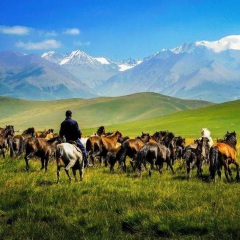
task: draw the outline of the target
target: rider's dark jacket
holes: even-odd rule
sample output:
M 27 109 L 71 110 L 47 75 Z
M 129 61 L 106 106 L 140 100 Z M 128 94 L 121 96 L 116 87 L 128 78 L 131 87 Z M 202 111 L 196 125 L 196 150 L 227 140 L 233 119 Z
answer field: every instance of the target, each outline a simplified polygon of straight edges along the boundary
M 78 125 L 77 121 L 74 120 L 70 118 L 66 118 L 61 124 L 60 131 L 59 133 L 61 137 L 65 136 L 67 142 L 68 141 L 75 141 L 79 138 L 81 137 L 81 131 Z

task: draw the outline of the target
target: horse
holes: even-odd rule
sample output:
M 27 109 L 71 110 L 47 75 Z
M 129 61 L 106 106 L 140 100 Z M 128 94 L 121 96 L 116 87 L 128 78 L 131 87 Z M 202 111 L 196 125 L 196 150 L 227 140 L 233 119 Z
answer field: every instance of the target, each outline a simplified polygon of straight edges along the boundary
M 50 158 L 53 157 L 57 144 L 61 143 L 62 141 L 62 139 L 58 137 L 53 138 L 49 140 L 45 140 L 44 138 L 40 138 L 32 137 L 27 140 L 25 149 L 26 151 L 24 159 L 25 159 L 26 167 L 26 171 L 30 170 L 29 169 L 29 159 L 33 157 L 34 156 L 40 157 L 41 159 L 41 166 L 42 164 L 41 170 L 44 169 L 45 169 L 45 173 L 47 171 L 48 163 Z
M 198 177 L 202 177 L 203 167 L 202 168 L 204 160 L 208 157 L 209 151 L 209 147 L 208 143 L 209 139 L 206 137 L 202 137 L 200 140 L 198 139 L 195 140 L 194 143 L 187 146 L 186 145 L 186 149 L 183 158 L 185 160 L 187 167 L 187 179 L 190 180 L 191 176 L 191 172 L 195 165 L 197 166 L 197 173 Z
M 44 138 L 49 134 L 54 132 L 54 129 L 47 129 L 49 130 L 44 129 L 43 131 L 36 131 L 35 135 L 36 133 L 36 137 L 40 138 Z
M 184 150 L 185 152 L 186 143 L 185 138 L 180 137 L 182 136 L 176 136 L 178 137 L 174 137 L 173 142 L 173 146 L 175 146 L 175 158 L 177 159 L 181 159 L 183 158 Z
M 80 149 L 75 146 L 75 145 L 68 143 L 61 143 L 57 145 L 56 150 L 55 159 L 56 157 L 57 171 L 57 183 L 59 183 L 60 177 L 60 171 L 61 167 L 65 167 L 65 171 L 68 177 L 69 181 L 70 182 L 71 182 L 71 178 L 69 172 L 70 168 L 72 168 L 73 173 L 75 180 L 76 181 L 77 181 L 76 174 L 76 170 L 79 170 L 80 178 L 81 181 L 83 178 L 83 172 L 84 166 L 83 155 Z
M 0 131 L 0 135 L 6 139 L 7 138 L 10 136 L 14 136 L 15 132 L 14 127 L 13 125 L 6 125 L 6 128 L 1 128 Z
M 148 142 L 150 138 L 150 135 L 147 133 L 143 133 L 142 131 L 142 135 L 139 137 L 134 138 L 136 139 L 128 139 L 123 142 L 121 148 L 117 154 L 115 162 L 112 162 L 112 170 L 113 168 L 115 163 L 117 160 L 122 167 L 123 171 L 126 171 L 126 158 L 127 156 L 132 159 L 131 160 L 130 162 L 132 166 L 132 167 L 134 171 L 135 166 L 134 165 L 134 160 L 133 160 L 136 154 L 144 145 L 144 144 Z
M 154 167 L 156 164 L 159 168 L 159 173 L 162 173 L 163 165 L 164 162 L 167 162 L 171 169 L 174 175 L 174 171 L 171 163 L 170 156 L 170 150 L 165 145 L 157 143 L 152 142 L 148 142 L 137 152 L 136 157 L 136 167 L 139 169 L 141 177 L 143 168 L 146 168 L 146 165 L 148 161 L 150 164 L 149 172 L 149 176 L 151 176 L 151 172 Z
M 210 135 L 211 135 L 211 132 L 206 128 L 202 128 L 201 132 L 201 136 L 204 137 L 208 138 L 209 139 L 208 143 L 210 148 L 213 144 L 213 141 Z
M 94 151 L 94 145 L 96 145 L 97 146 L 100 140 L 100 136 L 105 135 L 105 128 L 104 126 L 100 126 L 97 130 L 97 132 L 92 134 L 91 136 L 83 138 L 81 138 L 81 141 L 86 149 L 88 156 L 90 160 L 93 164 L 94 166 L 94 159 L 92 155 Z
M 168 133 L 168 131 L 159 131 L 155 132 L 151 137 L 151 140 L 150 141 L 154 142 L 154 141 L 158 143 L 162 143 L 161 142 Z
M 86 144 L 86 151 L 88 152 L 88 156 L 90 160 L 89 162 L 92 162 L 93 165 L 95 165 L 95 159 L 98 158 L 100 159 L 100 164 L 101 166 L 102 158 L 105 157 L 106 157 L 108 149 L 109 150 L 110 150 L 109 146 L 105 146 L 103 145 L 107 145 L 110 140 L 111 143 L 113 139 L 115 139 L 114 141 L 115 143 L 112 143 L 113 147 L 117 146 L 116 145 L 116 142 L 121 138 L 122 138 L 122 134 L 118 131 L 115 131 L 109 135 L 106 136 L 105 133 L 105 129 L 102 125 L 98 130 L 97 133 L 98 135 L 91 136 L 87 139 Z M 105 159 L 105 166 L 107 162 Z
M 5 154 L 8 149 L 8 146 L 7 139 L 6 139 L 0 135 L 0 154 L 2 154 L 3 158 L 5 158 Z
M 236 146 L 237 142 L 236 133 L 235 131 L 233 132 L 228 132 L 226 133 L 222 142 L 217 142 L 211 147 L 210 152 L 210 165 L 209 169 L 210 173 L 210 179 L 215 182 L 216 181 L 215 177 L 217 172 L 220 179 L 221 179 L 221 172 L 222 166 L 224 167 L 225 175 L 228 182 L 229 182 L 229 174 L 231 178 L 233 181 L 232 174 L 230 167 L 230 164 L 233 163 L 236 167 L 236 180 L 239 181 L 239 165 L 237 161 L 237 157 Z
M 116 148 L 118 141 L 119 138 L 122 137 L 122 133 L 117 130 L 110 135 L 106 136 L 101 136 L 99 137 L 99 141 L 95 142 L 98 144 L 94 144 L 93 149 L 92 157 L 100 157 L 101 160 L 101 157 L 105 157 L 106 158 L 108 152 L 115 148 Z M 107 164 L 107 159 L 105 162 L 105 167 Z
M 21 135 L 16 135 L 10 138 L 9 138 L 8 142 L 10 150 L 10 157 L 13 157 L 14 155 L 18 156 L 22 154 L 24 151 L 26 143 L 28 138 L 33 137 L 37 136 L 36 135 L 35 129 L 32 127 L 29 128 L 23 131 Z

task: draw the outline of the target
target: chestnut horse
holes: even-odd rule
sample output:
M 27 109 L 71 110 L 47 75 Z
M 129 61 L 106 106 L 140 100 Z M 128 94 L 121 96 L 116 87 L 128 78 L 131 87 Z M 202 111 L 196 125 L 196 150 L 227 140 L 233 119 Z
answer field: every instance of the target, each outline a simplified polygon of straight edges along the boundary
M 150 140 L 151 136 L 147 133 L 143 133 L 142 131 L 142 135 L 139 137 L 134 138 L 136 139 L 128 139 L 122 143 L 122 145 L 117 155 L 116 160 L 120 161 L 119 162 L 119 166 L 120 164 L 125 172 L 126 170 L 126 158 L 127 156 L 132 159 L 131 160 L 130 162 L 132 166 L 132 167 L 134 171 L 135 166 L 134 165 L 134 160 L 133 160 L 136 155 L 144 145 L 146 143 Z M 115 162 L 111 164 L 111 169 L 113 172 L 113 169 Z
M 239 165 L 237 161 L 237 157 L 236 146 L 237 142 L 236 137 L 236 133 L 235 131 L 230 133 L 228 131 L 226 134 L 223 141 L 221 142 L 214 143 L 210 150 L 210 166 L 209 168 L 210 172 L 210 176 L 213 181 L 215 181 L 216 172 L 218 172 L 218 175 L 221 180 L 221 170 L 223 165 L 224 167 L 225 175 L 228 182 L 229 182 L 229 174 L 231 178 L 231 180 L 233 180 L 232 175 L 232 173 L 229 165 L 232 163 L 236 166 L 236 170 L 237 172 L 236 176 L 236 180 L 239 181 Z
M 100 136 L 99 138 L 96 142 L 93 147 L 93 157 L 98 157 L 96 156 L 102 157 L 106 157 L 108 151 L 110 151 L 116 147 L 117 145 L 118 139 L 123 135 L 117 130 L 110 135 L 106 136 Z

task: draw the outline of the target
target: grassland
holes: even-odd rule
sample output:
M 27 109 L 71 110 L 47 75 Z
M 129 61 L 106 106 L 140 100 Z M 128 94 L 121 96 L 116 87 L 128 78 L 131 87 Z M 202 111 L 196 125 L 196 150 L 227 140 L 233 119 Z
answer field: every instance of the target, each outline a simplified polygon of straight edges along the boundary
M 188 100 L 182 100 L 180 99 L 167 97 L 159 94 L 151 93 L 141 93 L 122 97 L 112 98 L 80 99 L 71 99 L 55 101 L 30 101 L 0 97 L 0 110 L 1 114 L 0 121 L 0 126 L 4 126 L 8 124 L 14 125 L 16 129 L 25 129 L 29 127 L 34 127 L 38 130 L 42 130 L 45 128 L 53 128 L 57 130 L 61 122 L 64 118 L 65 111 L 70 108 L 73 112 L 74 118 L 78 121 L 82 129 L 95 128 L 101 125 L 109 125 L 128 122 L 160 116 L 184 110 L 208 106 L 212 105 L 212 103 L 202 101 Z
M 30 160 L 30 169 L 28 173 L 24 171 L 25 165 L 23 157 L 10 159 L 8 155 L 6 159 L 0 158 L 0 239 L 160 239 L 240 239 L 240 232 L 239 211 L 240 203 L 239 199 L 240 189 L 239 183 L 234 180 L 231 184 L 226 183 L 224 176 L 214 184 L 207 181 L 208 175 L 208 166 L 204 167 L 204 179 L 198 179 L 194 170 L 190 181 L 186 181 L 186 172 L 179 161 L 174 166 L 176 172 L 174 176 L 165 166 L 162 176 L 155 170 L 150 178 L 145 170 L 141 179 L 138 172 L 133 174 L 127 161 L 128 168 L 125 174 L 116 165 L 114 174 L 110 174 L 108 167 L 86 168 L 83 182 L 73 182 L 69 185 L 63 169 L 61 173 L 61 183 L 56 185 L 56 168 L 54 160 L 52 160 L 46 173 L 40 171 L 40 162 L 37 158 Z M 214 139 L 223 137 L 226 131 L 237 131 L 237 137 L 240 131 L 239 126 L 240 112 L 239 114 L 240 100 L 221 104 L 207 106 L 196 109 L 187 106 L 184 111 L 175 111 L 136 121 L 129 121 L 116 120 L 117 124 L 106 125 L 107 131 L 118 129 L 126 135 L 133 136 L 140 135 L 142 131 L 152 133 L 158 130 L 170 130 L 176 135 L 186 137 L 188 141 L 200 136 L 201 127 L 206 127 L 210 129 Z M 79 107 L 73 108 L 74 100 L 66 100 L 72 104 L 63 106 L 55 102 L 51 104 L 56 105 L 54 112 L 59 110 L 59 116 L 48 116 L 50 112 L 41 114 L 41 122 L 49 124 L 48 119 L 55 127 L 61 121 L 65 108 L 70 106 L 75 112 Z M 104 122 L 89 120 L 89 125 L 83 128 L 83 132 L 89 134 Z M 5 117 L 1 118 L 0 126 L 9 123 L 9 109 L 7 110 L 1 105 Z M 20 112 L 14 114 L 14 121 L 20 125 L 21 120 L 29 118 Z M 22 127 L 35 126 L 31 119 L 25 121 Z M 31 102 L 29 109 L 23 108 L 23 111 L 30 113 L 34 112 L 34 106 Z M 78 120 L 81 125 L 81 119 L 79 114 Z M 44 109 L 44 103 L 38 103 L 43 105 L 40 109 Z M 234 177 L 236 172 L 233 166 Z M 43 124 L 38 127 L 45 127 Z

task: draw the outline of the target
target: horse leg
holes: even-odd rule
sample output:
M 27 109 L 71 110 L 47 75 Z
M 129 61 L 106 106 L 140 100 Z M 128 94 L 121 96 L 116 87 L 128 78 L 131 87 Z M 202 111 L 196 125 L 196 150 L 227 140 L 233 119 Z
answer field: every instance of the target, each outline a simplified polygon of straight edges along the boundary
M 24 160 L 25 158 L 26 167 L 26 171 L 28 171 L 30 167 L 29 166 L 29 159 L 34 156 L 34 152 L 30 152 L 30 153 L 25 155 Z
M 168 156 L 166 159 L 166 161 L 171 170 L 173 174 L 175 174 L 174 170 L 172 166 L 171 160 Z
M 233 180 L 232 172 L 229 165 L 228 167 L 228 173 L 231 179 L 232 182 Z
M 190 180 L 191 176 L 191 170 L 190 165 L 190 161 L 186 161 L 187 171 L 187 180 Z
M 61 166 L 57 166 L 57 185 L 59 183 L 60 177 L 60 170 Z
M 46 157 L 45 158 L 45 172 L 47 172 L 47 169 L 49 160 L 49 156 L 48 156 Z
M 69 174 L 69 169 L 66 169 L 65 167 L 65 171 L 68 177 L 69 181 L 70 184 L 71 182 L 71 178 Z
M 41 169 L 39 170 L 43 170 L 44 168 L 44 164 L 45 166 L 44 162 L 45 162 L 44 156 L 42 157 L 41 158 Z
M 229 174 L 228 176 L 229 171 L 228 173 L 229 166 L 227 162 L 225 160 L 224 165 L 224 167 L 225 175 L 228 183 L 229 181 L 230 183 L 229 178 Z
M 162 174 L 163 164 L 163 159 L 161 159 L 159 163 L 159 173 Z
M 236 176 L 236 180 L 239 181 L 239 164 L 236 162 L 234 162 L 236 166 L 236 172 L 237 172 Z
M 80 177 L 80 181 L 84 180 L 83 179 L 83 174 L 84 170 L 82 166 L 80 166 L 79 171 Z
M 76 169 L 74 168 L 72 168 L 73 175 L 75 180 L 75 182 L 77 182 L 76 171 Z

